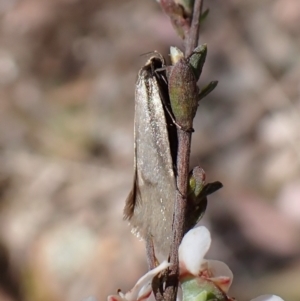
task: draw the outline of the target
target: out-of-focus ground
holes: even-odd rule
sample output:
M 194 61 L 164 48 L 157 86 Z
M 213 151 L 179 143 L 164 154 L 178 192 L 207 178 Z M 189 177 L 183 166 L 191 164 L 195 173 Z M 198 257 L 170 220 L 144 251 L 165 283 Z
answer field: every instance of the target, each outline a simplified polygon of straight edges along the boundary
M 146 270 L 144 246 L 131 234 L 126 222 L 122 221 L 122 210 L 133 179 L 133 139 L 134 87 L 138 71 L 147 59 L 143 54 L 157 49 L 167 57 L 169 45 L 183 46 L 156 1 L 146 0 L 109 0 L 0 0 L 0 233 L 0 301 L 28 300 L 33 301 L 78 301 L 92 294 L 100 301 L 119 289 L 127 291 Z M 205 1 L 212 11 L 201 29 L 201 43 L 207 43 L 209 51 L 200 86 L 211 80 L 219 80 L 219 87 L 201 103 L 194 124 L 191 166 L 200 165 L 206 170 L 209 181 L 221 180 L 225 187 L 211 197 L 208 210 L 203 222 L 212 232 L 213 243 L 208 257 L 225 261 L 232 269 L 235 277 L 231 295 L 243 301 L 264 293 L 280 294 L 286 301 L 300 301 L 300 34 L 300 0 L 224 0 Z

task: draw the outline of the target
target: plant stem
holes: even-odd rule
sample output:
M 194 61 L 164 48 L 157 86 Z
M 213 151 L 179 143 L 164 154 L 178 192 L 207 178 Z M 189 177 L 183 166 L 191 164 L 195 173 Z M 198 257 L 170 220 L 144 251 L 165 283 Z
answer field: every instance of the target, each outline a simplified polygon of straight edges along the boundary
M 200 26 L 200 19 L 202 12 L 204 0 L 195 0 L 191 25 L 188 36 L 186 37 L 185 42 L 185 57 L 189 57 L 193 51 L 198 45 Z
M 172 264 L 168 277 L 166 285 L 166 289 L 164 293 L 164 300 L 169 301 L 175 301 L 176 299 L 178 284 L 179 267 L 178 262 L 178 249 L 184 234 L 185 212 L 186 212 L 187 196 L 188 177 L 189 171 L 189 164 L 191 141 L 191 132 L 187 132 L 180 129 L 178 129 L 178 144 L 177 167 L 177 188 L 175 206 L 173 224 L 173 239 L 171 247 L 170 261 Z
M 173 239 L 171 247 L 170 260 L 172 265 L 166 283 L 166 288 L 163 294 L 163 300 L 170 301 L 174 301 L 176 300 L 178 285 L 179 268 L 178 257 L 178 249 L 183 237 L 184 233 L 185 218 L 186 214 L 189 167 L 191 144 L 191 131 L 187 131 L 180 128 L 177 129 L 178 141 L 177 166 L 177 188 L 173 224 Z M 185 57 L 188 57 L 198 45 L 200 18 L 203 4 L 203 0 L 195 0 L 191 25 L 189 32 L 185 40 Z

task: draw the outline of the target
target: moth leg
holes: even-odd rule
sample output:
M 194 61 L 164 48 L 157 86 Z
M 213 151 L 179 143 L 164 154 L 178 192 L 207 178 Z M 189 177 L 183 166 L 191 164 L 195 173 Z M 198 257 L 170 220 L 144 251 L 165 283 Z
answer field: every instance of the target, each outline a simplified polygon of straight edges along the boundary
M 155 255 L 154 245 L 153 242 L 152 235 L 150 234 L 148 234 L 146 238 L 146 247 L 147 261 L 149 270 L 151 270 L 158 266 L 159 264 L 159 263 Z
M 185 132 L 188 132 L 193 133 L 194 131 L 194 129 L 192 128 L 188 129 L 184 129 L 181 125 L 177 123 L 174 117 L 172 112 L 171 111 L 171 110 L 165 102 L 166 101 L 163 101 L 164 107 L 171 119 L 174 125 L 179 129 Z

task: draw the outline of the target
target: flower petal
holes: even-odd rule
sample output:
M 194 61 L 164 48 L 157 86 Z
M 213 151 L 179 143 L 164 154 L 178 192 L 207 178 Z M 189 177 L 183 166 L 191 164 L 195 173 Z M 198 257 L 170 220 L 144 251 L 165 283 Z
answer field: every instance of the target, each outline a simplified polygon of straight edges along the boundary
M 255 297 L 257 298 L 250 300 L 253 301 L 284 301 L 283 299 L 278 296 L 274 295 L 261 295 L 263 296 Z
M 121 297 L 122 296 L 116 295 L 111 295 L 107 297 L 107 301 L 127 301 Z
M 202 268 L 205 266 L 207 269 L 207 275 L 209 275 L 207 278 L 211 279 L 215 284 L 219 286 L 220 289 L 227 293 L 232 283 L 233 279 L 233 274 L 229 267 L 223 262 L 216 260 L 204 260 L 202 264 Z
M 210 278 L 211 281 L 220 289 L 225 293 L 228 293 L 228 291 L 232 282 L 230 278 L 228 277 L 218 277 L 214 278 Z
M 138 294 L 137 301 L 147 300 L 151 299 L 150 296 L 152 292 L 152 289 L 151 282 L 148 283 L 141 288 Z
M 183 294 L 181 286 L 179 284 L 178 288 L 176 301 L 182 301 L 183 299 Z
M 152 289 L 150 284 L 148 283 L 151 283 L 154 276 L 158 275 L 157 274 L 165 269 L 171 265 L 167 261 L 163 261 L 160 265 L 150 271 L 140 278 L 133 288 L 125 294 L 125 300 L 130 301 L 142 300 L 144 296 L 145 296 L 149 295 Z
M 229 267 L 223 262 L 216 260 L 205 260 L 205 261 L 207 264 L 208 269 L 210 270 L 214 277 L 224 276 L 233 279 L 233 274 Z
M 192 229 L 185 234 L 179 248 L 179 259 L 181 270 L 181 274 L 185 268 L 188 271 L 193 275 L 197 276 L 200 270 L 201 266 L 204 256 L 207 252 L 211 244 L 211 238 L 209 230 L 205 226 L 201 226 Z

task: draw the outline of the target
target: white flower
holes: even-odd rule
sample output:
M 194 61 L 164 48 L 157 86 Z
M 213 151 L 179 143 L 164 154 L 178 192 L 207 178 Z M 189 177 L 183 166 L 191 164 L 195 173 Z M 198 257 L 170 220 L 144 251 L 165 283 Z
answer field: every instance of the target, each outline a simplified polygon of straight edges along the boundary
M 147 273 L 142 277 L 141 277 L 132 289 L 125 294 L 119 291 L 119 295 L 112 295 L 108 296 L 107 301 L 147 301 L 155 301 L 155 299 L 152 292 L 152 288 L 151 286 L 152 280 L 157 274 L 165 269 L 171 265 L 166 261 L 164 261 L 158 266 Z
M 178 290 L 177 301 L 206 301 L 213 296 L 214 300 L 234 300 L 227 295 L 229 289 L 232 283 L 233 275 L 230 269 L 225 263 L 215 260 L 206 260 L 204 258 L 211 244 L 211 238 L 209 230 L 205 227 L 201 226 L 192 229 L 186 233 L 179 247 L 179 263 L 180 273 L 179 278 L 180 284 Z M 156 301 L 151 286 L 153 278 L 160 272 L 169 267 L 170 263 L 164 261 L 157 267 L 150 271 L 140 278 L 133 288 L 125 294 L 119 291 L 119 295 L 112 295 L 108 297 L 107 301 Z M 279 297 L 274 295 L 264 295 L 251 300 L 252 301 L 285 301 Z
M 179 248 L 179 254 L 180 278 L 181 288 L 179 285 L 177 300 L 200 300 L 198 297 L 200 293 L 201 296 L 207 292 L 212 292 L 217 295 L 224 294 L 227 292 L 232 282 L 233 277 L 232 273 L 226 264 L 219 261 L 211 260 L 205 260 L 204 257 L 208 250 L 211 244 L 211 240 L 210 233 L 206 227 L 198 227 L 189 231 L 184 237 Z M 156 268 L 150 271 L 140 278 L 133 288 L 125 294 L 119 291 L 119 295 L 114 295 L 108 296 L 108 301 L 155 301 L 155 300 L 151 285 L 153 278 L 160 272 L 171 265 L 165 261 Z M 196 299 L 193 297 L 196 293 Z
M 211 244 L 211 238 L 209 230 L 206 227 L 202 226 L 191 229 L 184 237 L 179 248 L 180 279 L 182 282 L 186 278 L 190 278 L 191 275 L 200 280 L 199 278 L 211 281 L 220 289 L 225 293 L 227 293 L 232 283 L 233 278 L 233 274 L 229 268 L 226 264 L 220 261 L 214 260 L 205 260 L 204 257 L 208 250 Z
M 283 299 L 278 296 L 274 295 L 263 295 L 258 297 L 254 298 L 256 299 L 249 300 L 252 301 L 284 301 Z

